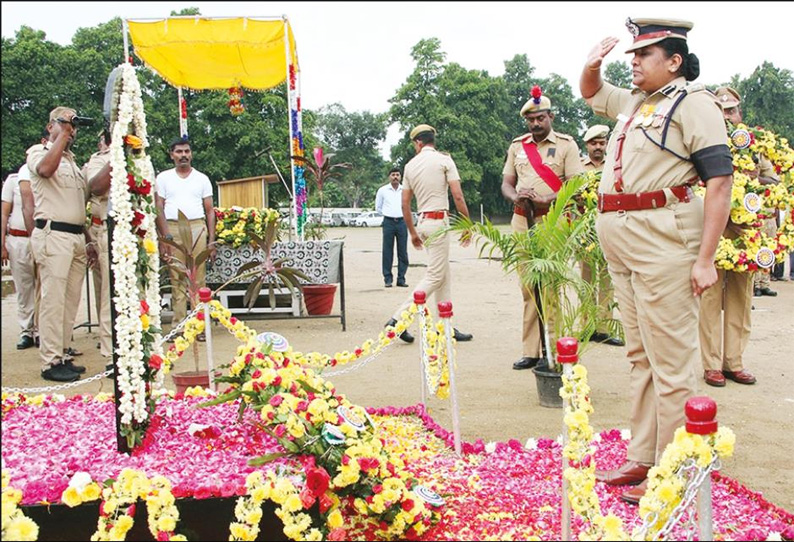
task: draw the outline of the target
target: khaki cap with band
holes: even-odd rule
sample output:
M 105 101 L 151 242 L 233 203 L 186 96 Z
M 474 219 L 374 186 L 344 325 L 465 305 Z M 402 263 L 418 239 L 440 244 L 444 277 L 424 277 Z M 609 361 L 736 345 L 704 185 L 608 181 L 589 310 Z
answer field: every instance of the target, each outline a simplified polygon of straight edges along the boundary
M 609 132 L 609 127 L 605 125 L 598 124 L 591 127 L 587 130 L 583 138 L 583 142 L 587 142 L 592 139 L 599 138 L 606 138 Z
M 427 124 L 420 124 L 411 130 L 410 135 L 410 139 L 413 140 L 421 134 L 427 132 L 431 132 L 435 135 L 437 133 L 435 128 Z
M 693 28 L 694 23 L 688 21 L 672 19 L 656 19 L 648 18 L 634 19 L 628 18 L 626 22 L 626 26 L 634 37 L 633 44 L 625 52 L 630 53 L 636 50 L 659 42 L 665 39 L 670 38 L 687 39 L 687 32 Z
M 736 107 L 740 104 L 741 100 L 739 93 L 731 87 L 719 87 L 715 92 L 718 101 L 724 110 Z

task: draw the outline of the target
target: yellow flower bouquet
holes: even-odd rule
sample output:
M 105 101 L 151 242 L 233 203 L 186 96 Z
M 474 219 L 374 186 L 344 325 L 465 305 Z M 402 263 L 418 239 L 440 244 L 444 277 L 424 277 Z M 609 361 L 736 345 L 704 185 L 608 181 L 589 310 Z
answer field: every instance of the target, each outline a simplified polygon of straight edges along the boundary
M 265 232 L 269 223 L 279 223 L 280 216 L 277 210 L 266 208 L 259 209 L 252 207 L 246 208 L 233 207 L 229 208 L 215 208 L 216 222 L 216 240 L 218 245 L 230 245 L 235 248 L 252 243 L 251 233 L 261 238 L 265 236 Z

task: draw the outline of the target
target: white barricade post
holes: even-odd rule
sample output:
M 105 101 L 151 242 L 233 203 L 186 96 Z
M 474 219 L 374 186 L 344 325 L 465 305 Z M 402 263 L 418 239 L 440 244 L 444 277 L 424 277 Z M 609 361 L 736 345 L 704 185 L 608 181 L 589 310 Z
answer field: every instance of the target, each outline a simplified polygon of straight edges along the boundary
M 209 383 L 209 390 L 216 391 L 213 366 L 213 351 L 211 325 L 211 313 L 210 302 L 212 298 L 212 290 L 205 287 L 199 289 L 199 301 L 203 304 L 205 331 L 206 351 L 208 367 Z
M 690 398 L 685 405 L 686 429 L 690 434 L 709 435 L 717 432 L 718 426 L 716 419 L 717 406 L 715 401 L 709 397 L 702 396 Z M 713 540 L 713 522 L 711 477 L 709 473 L 704 479 L 698 491 L 697 504 L 699 540 Z
M 420 396 L 421 404 L 426 407 L 426 386 L 427 388 L 426 376 L 425 359 L 427 348 L 427 337 L 424 331 L 426 322 L 425 308 L 426 298 L 426 292 L 416 290 L 413 295 L 414 297 L 414 302 L 417 306 L 419 313 L 419 332 L 421 336 L 420 343 L 420 383 L 421 389 Z
M 462 452 L 459 413 L 456 389 L 454 359 L 453 328 L 450 319 L 453 315 L 452 308 L 452 303 L 447 301 L 438 304 L 439 317 L 443 320 L 447 349 L 447 361 L 448 365 L 450 390 L 452 407 L 454 445 L 456 454 L 460 456 Z
M 568 429 L 563 421 L 562 443 L 563 454 L 562 455 L 562 489 L 561 532 L 561 540 L 571 540 L 571 507 L 569 497 L 569 485 L 565 475 L 565 470 L 569 467 L 569 463 L 563 452 L 568 442 Z M 557 342 L 557 362 L 562 364 L 563 375 L 570 380 L 573 376 L 573 365 L 578 362 L 578 343 L 577 339 L 570 337 L 562 337 Z M 572 399 L 568 398 L 563 401 L 563 412 L 564 416 L 572 412 Z

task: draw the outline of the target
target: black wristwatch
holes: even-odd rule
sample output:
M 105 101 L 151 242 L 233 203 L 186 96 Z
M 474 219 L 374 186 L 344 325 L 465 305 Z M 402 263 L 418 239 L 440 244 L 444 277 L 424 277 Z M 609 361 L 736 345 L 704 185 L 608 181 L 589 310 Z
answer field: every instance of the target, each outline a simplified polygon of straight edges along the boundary
M 172 234 L 168 233 L 170 234 L 165 235 L 165 239 L 169 241 L 173 241 L 174 238 Z

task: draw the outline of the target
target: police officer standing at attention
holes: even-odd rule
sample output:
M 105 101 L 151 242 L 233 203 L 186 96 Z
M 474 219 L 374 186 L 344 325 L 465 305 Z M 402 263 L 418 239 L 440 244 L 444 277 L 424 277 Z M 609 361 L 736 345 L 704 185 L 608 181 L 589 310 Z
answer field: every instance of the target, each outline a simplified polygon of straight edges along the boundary
M 511 225 L 513 232 L 526 232 L 546 214 L 564 180 L 584 171 L 579 156 L 579 150 L 572 136 L 556 132 L 551 128 L 554 115 L 550 99 L 542 94 L 541 90 L 537 85 L 531 91 L 532 97 L 522 107 L 520 113 L 525 119 L 530 132 L 514 139 L 508 149 L 501 188 L 503 196 L 514 205 Z M 545 366 L 542 323 L 539 317 L 538 302 L 533 292 L 525 287 L 522 282 L 521 289 L 523 300 L 523 330 L 522 335 L 523 351 L 522 358 L 513 364 L 513 370 L 529 369 L 538 365 Z M 550 327 L 550 314 L 545 324 Z
M 588 155 L 582 158 L 582 163 L 585 171 L 603 172 L 609 127 L 605 125 L 594 125 L 587 130 L 583 138 Z M 592 285 L 597 293 L 597 299 L 602 319 L 610 318 L 612 312 L 610 307 L 613 303 L 613 288 L 606 267 L 599 271 L 598 277 L 593 277 L 593 271 L 587 261 L 580 262 L 582 279 Z M 624 346 L 624 342 L 620 338 L 614 337 L 603 331 L 596 331 L 590 338 L 590 342 L 596 342 L 614 346 Z M 593 283 L 598 279 L 598 284 Z
M 399 168 L 394 167 L 389 171 L 389 184 L 380 187 L 377 192 L 375 210 L 383 216 L 382 231 L 383 235 L 382 252 L 382 271 L 385 287 L 392 287 L 393 277 L 393 260 L 395 241 L 397 246 L 398 264 L 397 287 L 407 287 L 405 276 L 409 263 L 407 248 L 407 240 L 408 236 L 406 224 L 402 215 L 402 187 L 400 183 L 401 175 Z
M 450 156 L 435 149 L 435 128 L 421 123 L 411 131 L 410 136 L 416 155 L 405 165 L 402 198 L 402 213 L 413 245 L 418 251 L 426 246 L 429 260 L 426 274 L 416 287 L 414 291 L 424 291 L 428 298 L 435 293 L 435 304 L 451 300 L 451 276 L 449 262 L 449 237 L 446 233 L 425 244 L 427 239 L 449 225 L 449 212 L 448 187 L 451 193 L 458 213 L 468 218 L 468 211 L 456 165 Z M 395 311 L 391 320 L 385 325 L 393 326 L 413 301 L 413 295 Z M 419 219 L 415 228 L 412 220 L 411 202 L 415 193 Z M 458 341 L 470 341 L 473 335 L 454 329 L 454 338 Z M 399 337 L 410 344 L 415 338 L 404 330 Z M 461 246 L 468 246 L 471 238 L 465 231 L 461 238 Z
M 743 353 L 750 338 L 753 288 L 753 274 L 719 269 L 717 283 L 703 294 L 700 309 L 700 340 L 705 383 L 720 388 L 726 385 L 726 377 L 740 384 L 754 384 L 756 380 L 755 376 L 743 367 Z M 740 106 L 741 101 L 738 92 L 729 87 L 719 87 L 715 93 L 731 132 L 732 127 L 742 122 Z M 772 164 L 766 158 L 760 165 L 758 177 L 761 184 L 773 184 L 777 181 Z M 736 239 L 741 233 L 741 227 L 730 222 L 722 235 L 727 238 Z
M 675 429 L 685 424 L 684 405 L 694 392 L 700 360 L 698 329 L 699 296 L 718 281 L 713 257 L 729 216 L 733 167 L 720 106 L 705 86 L 686 84 L 699 76 L 699 61 L 687 48 L 687 33 L 694 26 L 691 22 L 661 19 L 628 19 L 627 25 L 634 39 L 627 53 L 632 53 L 633 90 L 620 89 L 602 80 L 600 69 L 605 56 L 617 45 L 618 38 L 606 37 L 590 51 L 580 79 L 580 91 L 596 114 L 618 120 L 607 150 L 607 158 L 599 190 L 596 230 L 607 261 L 621 312 L 631 370 L 631 438 L 625 463 L 613 471 L 596 471 L 596 480 L 612 485 L 640 484 L 620 497 L 635 504 L 645 492 L 649 467 L 658 462 L 665 447 L 672 441 Z M 705 199 L 696 198 L 689 186 L 701 180 L 707 185 Z
M 35 260 L 39 268 L 41 284 L 41 300 L 39 317 L 40 353 L 42 364 L 42 377 L 47 380 L 67 382 L 77 380 L 86 367 L 75 365 L 65 352 L 71 339 L 73 325 L 81 295 L 81 290 L 87 262 L 96 260 L 96 251 L 85 229 L 85 208 L 89 193 L 87 184 L 70 151 L 78 130 L 71 121 L 77 112 L 67 107 L 57 107 L 51 111 L 47 128 L 51 137 L 45 145 L 34 145 L 28 152 L 27 164 L 30 172 L 35 205 L 33 218 L 36 225 L 30 240 Z

